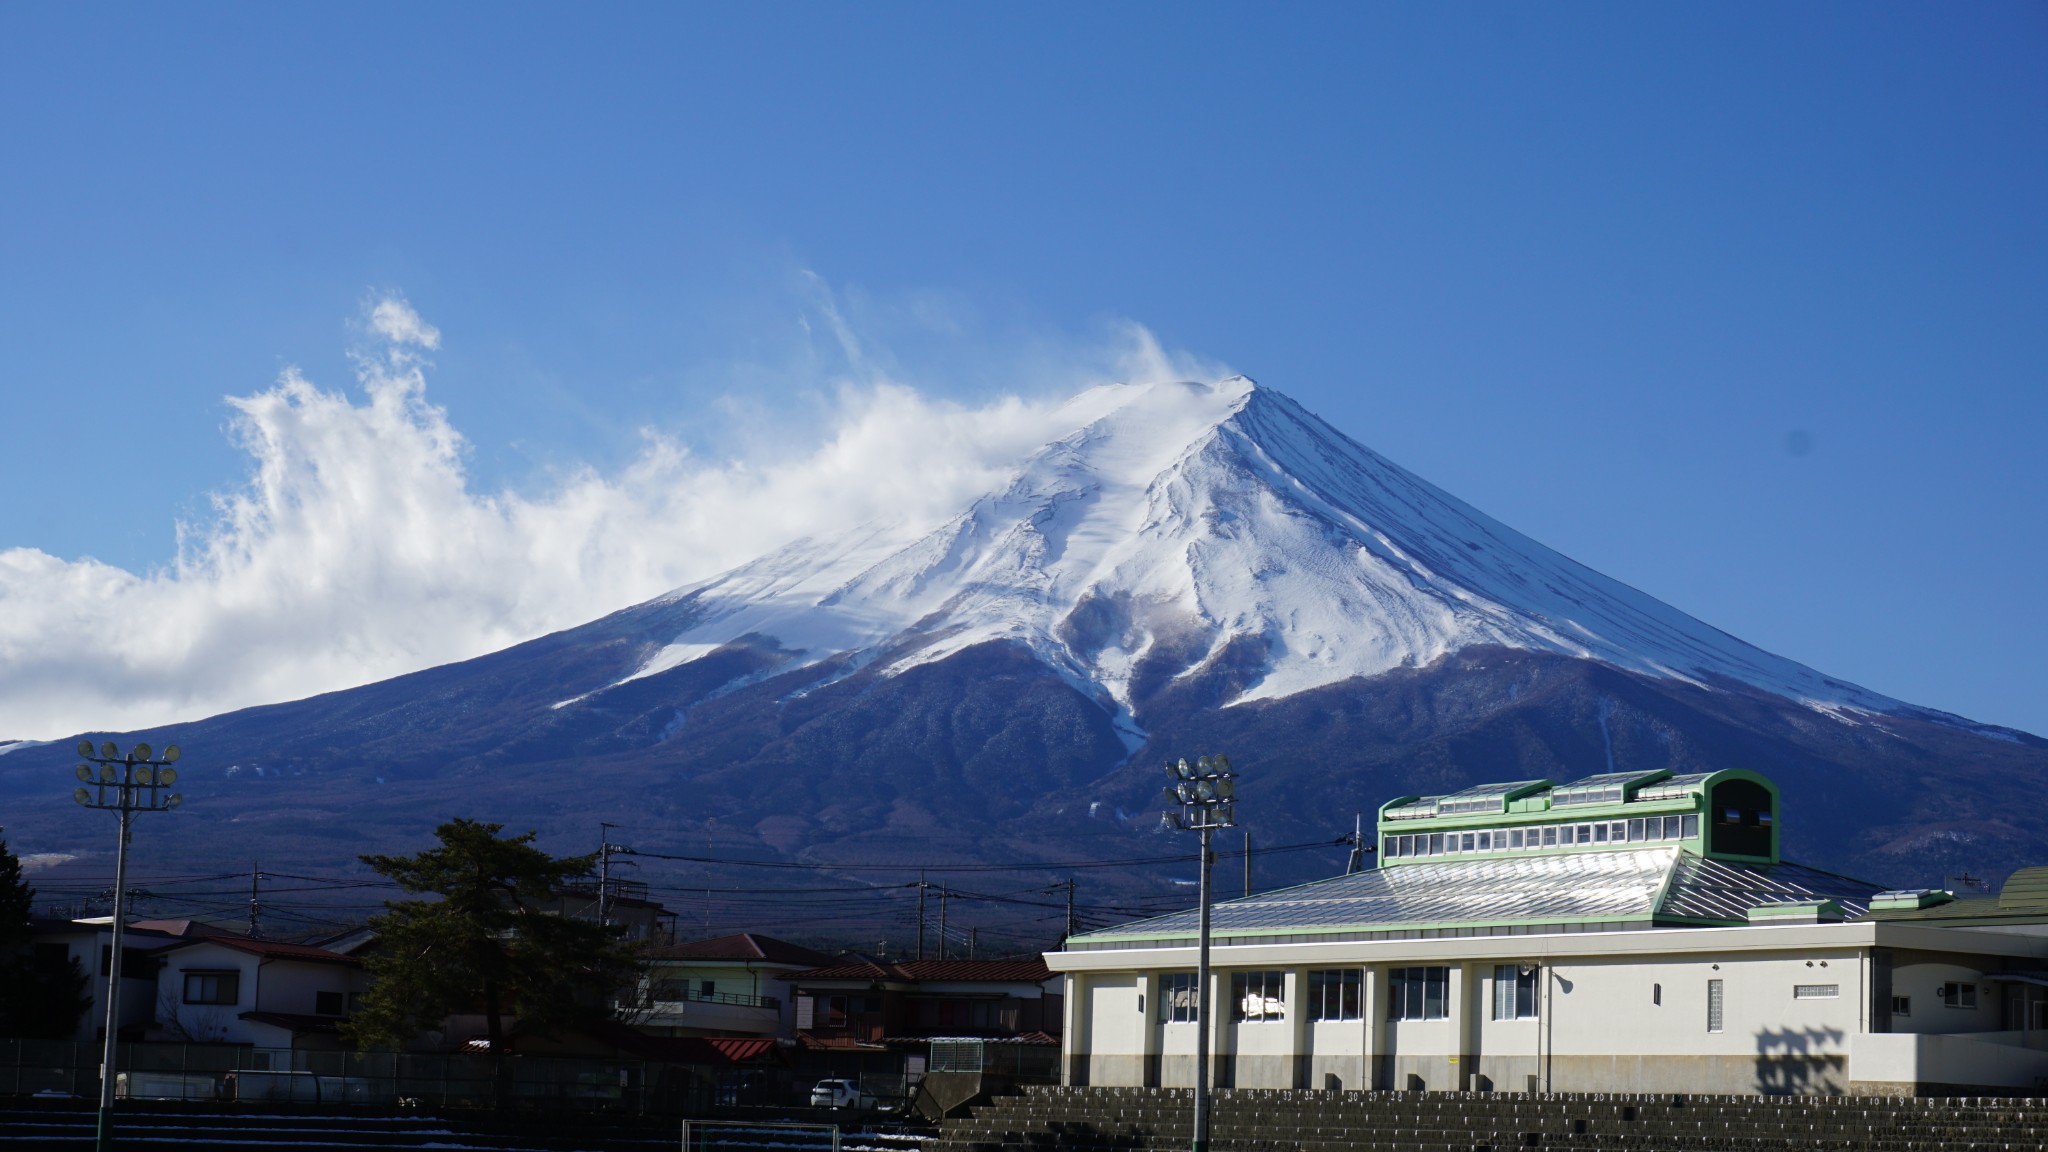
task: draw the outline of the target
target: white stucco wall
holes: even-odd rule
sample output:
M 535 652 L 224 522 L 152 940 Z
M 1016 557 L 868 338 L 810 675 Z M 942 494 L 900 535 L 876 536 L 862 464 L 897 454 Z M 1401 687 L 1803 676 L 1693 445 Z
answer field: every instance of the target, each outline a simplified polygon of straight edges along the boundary
M 361 969 L 350 965 L 285 957 L 264 957 L 222 945 L 202 942 L 168 952 L 157 982 L 153 1017 L 163 1038 L 278 1046 L 279 1030 L 239 1019 L 242 1012 L 259 1011 L 317 1016 L 318 992 L 339 993 L 344 1015 L 349 1007 L 351 993 L 361 991 L 365 979 Z M 237 996 L 234 1004 L 204 1005 L 184 1003 L 186 975 L 197 972 L 235 972 L 238 976 Z
M 255 1009 L 257 957 L 214 945 L 199 945 L 169 953 L 157 983 L 156 1022 L 166 1039 L 255 1043 L 257 1039 L 239 1018 L 241 1012 Z M 237 997 L 232 1004 L 186 1004 L 184 994 L 187 973 L 232 972 L 237 975 Z
M 1900 1064 L 1893 1045 L 1867 1046 L 1869 1076 L 1851 1064 L 1858 1038 L 1869 1036 L 1873 948 L 1893 953 L 1893 991 L 1913 997 L 1914 1015 L 1895 1022 L 1897 1032 L 1987 1034 L 2001 1027 L 2001 990 L 1982 976 L 2022 958 L 2048 962 L 2048 938 L 1861 923 L 1514 937 L 1219 947 L 1211 993 L 1217 1082 L 1246 1087 L 1484 1089 L 1498 1091 L 1847 1092 Z M 1075 971 L 1076 1025 L 1068 1034 L 1093 1084 L 1192 1084 L 1196 1024 L 1161 1022 L 1154 989 L 1158 973 L 1185 970 L 1192 948 L 1052 954 L 1049 962 Z M 1448 966 L 1449 1019 L 1389 1020 L 1387 983 L 1392 967 Z M 1312 1021 L 1306 995 L 1310 970 L 1349 966 L 1364 971 L 1363 1020 Z M 1231 1021 L 1229 995 L 1232 971 L 1284 971 L 1287 1012 L 1282 1020 Z M 1526 963 L 1539 969 L 1539 1013 L 1536 1019 L 1492 1019 L 1494 966 Z M 1989 1059 L 1967 1044 L 1913 1057 L 1924 1081 L 1949 1049 L 1961 1068 Z M 1942 1008 L 1937 988 L 1950 981 L 1978 984 L 1977 1009 Z M 1708 1031 L 1708 982 L 1722 986 L 1722 1028 Z M 1833 987 L 1833 995 L 1799 995 L 1799 986 Z

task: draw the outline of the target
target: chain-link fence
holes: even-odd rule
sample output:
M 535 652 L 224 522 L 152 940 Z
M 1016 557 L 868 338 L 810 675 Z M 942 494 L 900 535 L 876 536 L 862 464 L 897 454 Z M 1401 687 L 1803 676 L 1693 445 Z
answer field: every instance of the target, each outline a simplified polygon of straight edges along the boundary
M 488 1056 L 313 1051 L 180 1043 L 138 1043 L 119 1046 L 117 1092 L 134 1099 L 294 1103 L 386 1109 L 412 1107 L 431 1109 L 491 1106 L 496 1099 L 492 1061 Z M 621 1111 L 642 1114 L 683 1114 L 743 1102 L 736 1097 L 763 1071 L 743 1068 L 514 1055 L 506 1060 L 506 1096 L 518 1106 L 549 1109 Z M 0 1039 L 0 1096 L 65 1095 L 89 1099 L 97 1097 L 100 1045 L 74 1042 Z

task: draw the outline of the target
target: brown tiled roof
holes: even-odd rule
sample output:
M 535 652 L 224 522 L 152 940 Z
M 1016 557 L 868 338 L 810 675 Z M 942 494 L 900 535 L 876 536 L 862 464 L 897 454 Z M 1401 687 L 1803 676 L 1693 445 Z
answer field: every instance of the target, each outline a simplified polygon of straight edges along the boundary
M 916 983 L 921 982 L 988 982 L 992 983 L 1043 982 L 1053 976 L 1041 957 L 1025 960 L 972 961 L 960 960 L 928 960 L 882 964 L 873 962 L 820 968 L 794 973 L 787 978 L 794 981 L 856 981 Z
M 774 938 L 751 933 L 739 933 L 715 938 L 658 946 L 650 950 L 650 955 L 657 959 L 681 959 L 755 961 L 816 967 L 828 965 L 834 960 L 831 956 Z
M 224 937 L 194 937 L 158 951 L 169 952 L 200 945 L 215 945 L 251 954 L 273 958 L 295 959 L 360 967 L 362 962 L 357 958 L 314 946 L 228 936 Z
M 184 938 L 211 938 L 241 936 L 241 934 L 196 920 L 186 919 L 145 919 L 130 921 L 127 927 L 131 930 L 153 931 Z

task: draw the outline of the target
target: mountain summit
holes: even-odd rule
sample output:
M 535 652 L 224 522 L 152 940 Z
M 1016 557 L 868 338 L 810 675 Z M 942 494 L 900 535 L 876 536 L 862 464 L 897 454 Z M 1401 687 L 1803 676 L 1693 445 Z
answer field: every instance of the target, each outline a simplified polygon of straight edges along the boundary
M 1239 379 L 1092 388 L 1065 405 L 1070 431 L 1027 455 L 1004 482 L 942 522 L 876 521 L 792 543 L 724 574 L 584 625 L 476 659 L 323 696 L 133 735 L 184 745 L 188 810 L 233 822 L 232 849 L 197 819 L 164 822 L 189 865 L 398 851 L 450 816 L 479 816 L 582 844 L 601 819 L 621 824 L 640 848 L 758 854 L 838 865 L 974 860 L 1005 863 L 1154 855 L 1159 757 L 1227 751 L 1242 770 L 1243 814 L 1266 843 L 1329 841 L 1391 797 L 1514 778 L 1565 781 L 1616 768 L 1688 772 L 1742 766 L 1772 775 L 1790 811 L 1828 817 L 1783 828 L 1791 857 L 1885 882 L 1940 885 L 1952 870 L 1988 876 L 2048 857 L 2048 742 L 1887 698 L 1755 648 L 1508 528 L 1338 432 L 1279 393 Z M 8 833 L 22 850 L 95 852 L 101 828 L 55 804 L 19 808 Z M 0 797 L 42 795 L 68 778 L 67 743 L 0 754 Z M 1336 861 L 1297 855 L 1271 863 L 1265 881 L 1308 879 Z M 1157 876 L 1113 883 L 1171 900 Z
M 633 678 L 668 670 L 737 642 L 773 644 L 786 668 L 835 657 L 833 677 L 868 668 L 890 675 L 991 642 L 1015 642 L 1112 710 L 1134 746 L 1148 734 L 1137 714 L 1148 687 L 1227 669 L 1235 684 L 1224 705 L 1284 697 L 1347 680 L 1433 664 L 1452 653 L 1482 645 L 1597 660 L 1627 671 L 1704 686 L 1734 683 L 1840 714 L 1922 711 L 1750 646 L 1514 531 L 1357 443 L 1278 393 L 1238 376 L 1221 382 L 1114 385 L 1089 390 L 1065 406 L 1075 430 L 1039 449 L 1008 481 L 941 526 L 863 524 L 831 538 L 804 540 L 664 599 L 691 608 L 690 625 L 634 672 Z

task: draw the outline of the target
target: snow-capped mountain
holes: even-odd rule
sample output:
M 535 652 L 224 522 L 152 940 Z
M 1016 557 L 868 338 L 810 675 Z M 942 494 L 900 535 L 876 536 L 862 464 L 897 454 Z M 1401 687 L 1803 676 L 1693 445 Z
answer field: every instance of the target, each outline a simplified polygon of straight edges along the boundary
M 1788 856 L 1895 884 L 1940 884 L 1951 869 L 1989 876 L 2048 857 L 2048 742 L 1889 699 L 1760 650 L 1554 552 L 1386 460 L 1274 392 L 1239 380 L 1094 388 L 1067 404 L 1068 432 L 1019 460 L 1007 481 L 941 522 L 873 522 L 790 544 L 708 581 L 485 657 L 318 697 L 125 736 L 183 745 L 187 817 L 155 828 L 187 868 L 281 858 L 346 867 L 357 853 L 410 850 L 443 818 L 474 815 L 583 845 L 601 820 L 620 825 L 642 849 L 734 854 L 888 866 L 940 858 L 1014 863 L 1154 854 L 1159 757 L 1225 751 L 1243 771 L 1241 812 L 1267 844 L 1328 840 L 1391 797 L 1511 779 L 1569 779 L 1611 769 L 1754 767 L 1781 784 Z M 103 852 L 103 828 L 61 801 L 71 779 L 67 739 L 0 755 L 0 799 L 52 798 L 5 808 L 11 846 L 48 855 Z M 1267 881 L 1308 879 L 1333 862 L 1305 854 L 1270 864 Z M 1102 882 L 1172 899 L 1161 877 L 1131 874 Z
M 836 656 L 835 677 L 869 666 L 891 674 L 997 640 L 1021 644 L 1084 691 L 1106 699 L 1133 744 L 1143 741 L 1133 683 L 1147 660 L 1170 662 L 1172 676 L 1197 676 L 1229 655 L 1252 666 L 1227 704 L 1278 698 L 1397 668 L 1427 666 L 1456 651 L 1486 645 L 1598 660 L 1625 670 L 1705 686 L 1735 682 L 1820 709 L 1888 713 L 1909 707 L 1743 643 L 1514 531 L 1341 434 L 1282 395 L 1239 377 L 1212 384 L 1115 385 L 1093 389 L 1065 406 L 1074 430 L 1037 451 L 1003 487 L 941 525 L 863 524 L 831 539 L 801 541 L 669 597 L 696 609 L 693 623 L 633 673 L 635 678 L 675 668 L 745 636 L 772 641 L 801 664 Z

